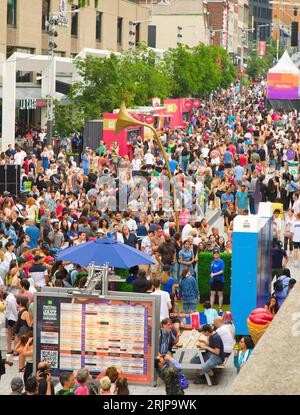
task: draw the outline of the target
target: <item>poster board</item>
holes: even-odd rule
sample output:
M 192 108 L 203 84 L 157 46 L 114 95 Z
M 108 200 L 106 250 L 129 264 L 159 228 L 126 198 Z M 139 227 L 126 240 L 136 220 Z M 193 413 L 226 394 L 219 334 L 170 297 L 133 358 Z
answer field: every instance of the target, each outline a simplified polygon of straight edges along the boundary
M 299 75 L 291 73 L 268 73 L 268 99 L 274 99 L 278 100 L 283 99 L 297 100 L 299 97 Z
M 97 375 L 108 367 L 113 366 L 122 369 L 123 375 L 131 383 L 149 385 L 153 385 L 155 381 L 154 359 L 158 349 L 159 317 L 160 299 L 155 296 L 135 295 L 127 295 L 127 298 L 116 295 L 110 295 L 100 298 L 95 296 L 72 294 L 52 291 L 35 293 L 35 304 L 34 319 L 35 323 L 34 338 L 34 358 L 35 370 L 39 361 L 46 361 L 50 363 L 52 376 L 56 378 L 61 371 L 71 371 L 86 367 L 92 375 Z

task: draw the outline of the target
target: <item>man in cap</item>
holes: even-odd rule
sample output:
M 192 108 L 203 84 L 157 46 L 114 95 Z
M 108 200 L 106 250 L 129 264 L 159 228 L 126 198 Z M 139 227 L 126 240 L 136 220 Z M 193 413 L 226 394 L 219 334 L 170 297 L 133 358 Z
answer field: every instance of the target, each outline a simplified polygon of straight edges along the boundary
M 215 301 L 215 296 L 217 291 L 219 302 L 219 312 L 222 312 L 223 297 L 224 279 L 225 263 L 220 257 L 219 249 L 213 249 L 213 256 L 214 258 L 210 265 L 211 272 L 210 277 L 210 285 L 211 289 L 210 298 L 211 307 L 213 308 Z

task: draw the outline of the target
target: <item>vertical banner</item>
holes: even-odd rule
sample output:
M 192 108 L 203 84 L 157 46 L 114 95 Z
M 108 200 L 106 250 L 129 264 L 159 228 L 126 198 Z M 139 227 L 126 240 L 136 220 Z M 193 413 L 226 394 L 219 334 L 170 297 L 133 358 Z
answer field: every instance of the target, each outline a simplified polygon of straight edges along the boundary
M 266 54 L 266 42 L 264 41 L 259 41 L 258 46 L 258 55 L 261 56 L 265 56 Z

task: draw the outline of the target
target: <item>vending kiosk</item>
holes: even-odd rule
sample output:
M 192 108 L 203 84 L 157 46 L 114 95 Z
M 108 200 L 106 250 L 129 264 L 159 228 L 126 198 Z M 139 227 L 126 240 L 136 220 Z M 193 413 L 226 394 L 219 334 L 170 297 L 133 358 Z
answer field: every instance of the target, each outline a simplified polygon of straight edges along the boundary
M 185 127 L 187 122 L 189 122 L 192 116 L 197 109 L 201 104 L 198 99 L 186 98 L 180 98 L 176 99 L 168 99 L 164 100 L 164 105 L 166 109 L 166 115 L 170 115 L 170 128 L 175 129 L 179 127 Z

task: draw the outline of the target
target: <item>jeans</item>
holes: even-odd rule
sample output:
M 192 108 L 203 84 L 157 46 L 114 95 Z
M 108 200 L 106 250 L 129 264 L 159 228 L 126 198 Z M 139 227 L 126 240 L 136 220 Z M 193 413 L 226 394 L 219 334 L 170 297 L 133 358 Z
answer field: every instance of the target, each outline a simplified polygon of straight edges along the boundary
M 255 214 L 255 212 L 254 199 L 252 195 L 249 195 L 249 202 L 250 214 Z
M 223 359 L 218 355 L 208 352 L 204 355 L 204 357 L 205 363 L 202 368 L 202 370 L 205 374 L 206 373 L 210 371 L 220 364 L 223 363 Z
M 286 251 L 288 248 L 288 244 L 289 246 L 289 250 L 292 251 L 293 251 L 293 242 L 291 238 L 287 236 L 284 236 L 284 250 Z
M 186 156 L 182 156 L 181 160 L 181 164 L 183 172 L 186 173 L 186 172 L 188 165 L 188 160 Z
M 176 261 L 175 263 L 171 265 L 171 275 L 177 284 L 179 277 L 179 263 Z
M 218 355 L 216 355 L 210 352 L 206 352 L 203 356 L 205 363 L 201 369 L 204 373 L 206 373 L 210 371 L 220 364 L 223 363 L 224 359 L 223 359 Z M 198 356 L 194 356 L 191 360 L 190 363 L 200 363 L 200 360 Z
M 183 309 L 183 311 L 188 313 L 191 312 L 195 312 L 196 310 L 196 299 L 195 302 L 190 302 L 182 301 Z

